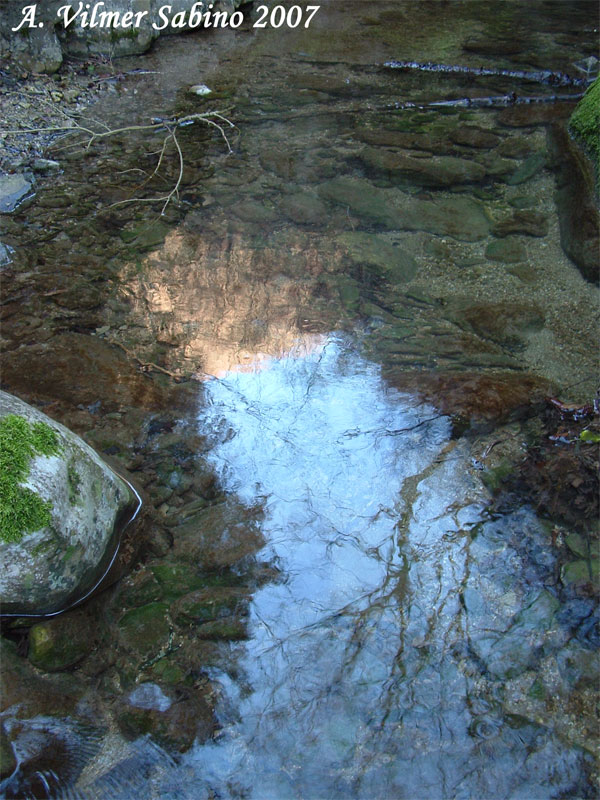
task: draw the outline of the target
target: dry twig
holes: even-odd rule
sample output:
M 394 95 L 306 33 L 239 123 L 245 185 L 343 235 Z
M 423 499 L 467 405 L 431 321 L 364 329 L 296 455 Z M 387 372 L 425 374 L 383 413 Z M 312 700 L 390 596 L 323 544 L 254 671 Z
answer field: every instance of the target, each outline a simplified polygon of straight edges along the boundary
M 170 191 L 161 196 L 144 198 L 135 196 L 113 203 L 109 208 L 128 203 L 162 203 L 161 216 L 165 213 L 166 209 L 173 199 L 177 199 L 183 178 L 185 162 L 183 152 L 177 136 L 178 128 L 200 122 L 218 130 L 225 142 L 229 153 L 233 152 L 225 127 L 235 128 L 234 124 L 225 116 L 226 111 L 207 111 L 166 119 L 158 118 L 145 125 L 133 125 L 116 128 L 110 128 L 103 123 L 96 120 L 88 121 L 103 129 L 99 130 L 69 116 L 72 125 L 58 126 L 51 126 L 43 128 L 25 128 L 2 131 L 7 134 L 56 133 L 61 135 L 59 141 L 74 134 L 80 136 L 77 141 L 63 145 L 61 149 L 68 147 L 82 147 L 87 151 L 95 143 L 113 136 L 137 132 L 164 132 L 163 144 L 158 152 L 158 161 L 154 170 L 136 190 L 143 188 L 158 172 L 163 161 L 169 142 L 173 143 L 177 153 L 179 167 L 176 181 Z

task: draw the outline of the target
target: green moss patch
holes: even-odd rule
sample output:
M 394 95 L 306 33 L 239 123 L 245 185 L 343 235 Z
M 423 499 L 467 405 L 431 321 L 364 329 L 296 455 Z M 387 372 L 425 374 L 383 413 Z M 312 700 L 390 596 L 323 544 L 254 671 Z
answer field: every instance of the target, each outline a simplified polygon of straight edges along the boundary
M 570 119 L 569 127 L 572 134 L 583 142 L 594 159 L 598 170 L 600 173 L 600 78 L 597 78 L 590 86 L 581 100 L 576 107 Z
M 43 422 L 30 423 L 23 417 L 11 413 L 0 420 L 0 540 L 7 542 L 19 542 L 24 534 L 38 530 L 48 525 L 51 519 L 51 503 L 44 500 L 31 490 L 20 485 L 29 475 L 31 459 L 37 455 L 51 456 L 60 453 L 58 437 L 54 430 Z

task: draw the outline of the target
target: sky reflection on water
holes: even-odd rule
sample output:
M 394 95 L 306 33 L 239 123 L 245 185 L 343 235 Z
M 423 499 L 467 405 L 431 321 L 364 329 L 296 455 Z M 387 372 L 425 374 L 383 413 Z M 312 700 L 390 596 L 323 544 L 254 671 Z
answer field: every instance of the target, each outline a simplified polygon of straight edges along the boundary
M 217 674 L 225 692 L 220 711 L 224 728 L 218 743 L 197 748 L 187 760 L 220 796 L 312 800 L 328 797 L 384 798 L 491 797 L 551 797 L 544 769 L 550 760 L 561 762 L 551 786 L 567 786 L 575 779 L 580 757 L 547 735 L 536 747 L 537 725 L 525 725 L 516 732 L 477 688 L 462 659 L 465 638 L 497 621 L 496 611 L 474 617 L 469 634 L 462 596 L 465 585 L 483 592 L 477 561 L 470 553 L 469 528 L 481 521 L 481 496 L 465 469 L 467 450 L 464 443 L 450 444 L 450 420 L 384 385 L 377 366 L 360 358 L 343 338 L 334 336 L 315 349 L 262 363 L 258 369 L 233 372 L 207 385 L 209 403 L 201 427 L 221 431 L 212 458 L 226 485 L 248 503 L 265 502 L 264 532 L 268 544 L 259 557 L 275 561 L 282 571 L 282 580 L 257 590 L 251 608 L 250 635 L 234 681 L 224 673 Z M 494 591 L 505 591 L 502 574 Z M 491 549 L 505 550 L 491 538 Z M 477 545 L 486 559 L 488 545 Z

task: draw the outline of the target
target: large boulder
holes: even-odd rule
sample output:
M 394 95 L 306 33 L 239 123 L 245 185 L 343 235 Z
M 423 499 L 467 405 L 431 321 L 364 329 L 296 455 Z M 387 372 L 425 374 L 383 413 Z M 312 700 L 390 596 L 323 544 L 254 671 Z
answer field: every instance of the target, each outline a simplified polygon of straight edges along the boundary
M 10 394 L 0 392 L 0 601 L 3 614 L 50 613 L 68 606 L 94 588 L 105 572 L 114 553 L 121 527 L 132 515 L 135 508 L 133 492 L 82 439 L 41 412 Z
M 64 55 L 88 56 L 94 54 L 101 54 L 111 59 L 145 52 L 159 35 L 205 29 L 204 22 L 190 25 L 190 12 L 197 0 L 170 0 L 169 4 L 160 0 L 104 0 L 104 2 L 87 4 L 78 0 L 48 0 L 44 3 L 26 4 L 19 0 L 3 0 L 0 18 L 0 57 L 9 58 L 31 72 L 54 72 L 60 67 Z M 213 4 L 204 4 L 201 13 L 222 11 L 229 15 L 245 0 L 213 0 Z M 35 6 L 35 18 L 30 20 L 23 11 L 31 6 Z M 209 17 L 209 22 L 214 23 L 214 18 Z M 160 8 L 167 8 L 161 15 Z

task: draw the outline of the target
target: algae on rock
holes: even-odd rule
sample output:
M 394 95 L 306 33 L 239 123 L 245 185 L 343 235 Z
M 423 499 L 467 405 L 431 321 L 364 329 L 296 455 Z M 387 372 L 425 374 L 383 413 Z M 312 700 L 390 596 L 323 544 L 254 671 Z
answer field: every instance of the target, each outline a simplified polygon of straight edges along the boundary
M 81 438 L 31 406 L 6 392 L 0 392 L 0 551 L 2 570 L 0 577 L 0 600 L 4 614 L 43 614 L 57 611 L 90 591 L 101 578 L 114 551 L 116 530 L 123 514 L 132 503 L 132 495 L 128 487 Z
M 596 168 L 600 174 L 600 76 L 590 85 L 582 99 L 578 104 L 570 119 L 569 128 L 570 132 L 585 145 L 595 162 Z

